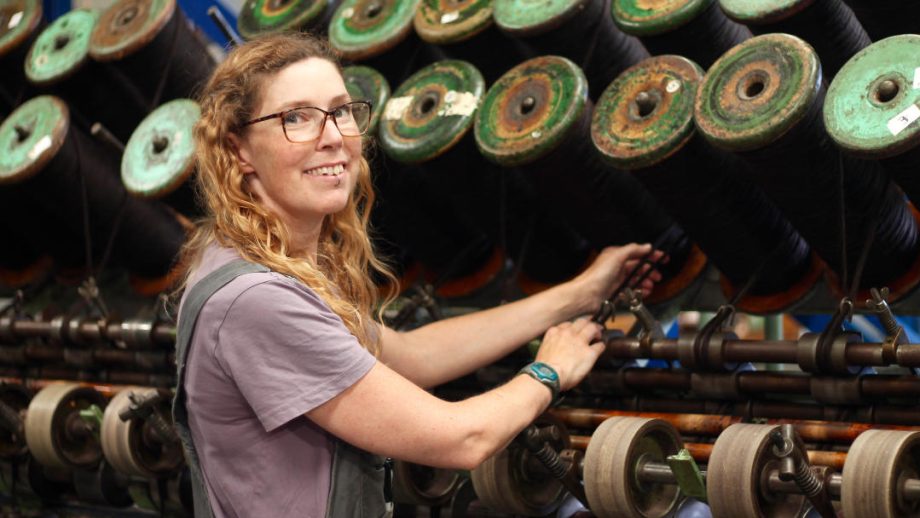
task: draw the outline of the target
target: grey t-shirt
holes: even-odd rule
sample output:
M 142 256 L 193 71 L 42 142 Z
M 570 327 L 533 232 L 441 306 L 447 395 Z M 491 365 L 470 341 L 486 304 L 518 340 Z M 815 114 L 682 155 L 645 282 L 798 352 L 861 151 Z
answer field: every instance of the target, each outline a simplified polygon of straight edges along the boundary
M 333 438 L 302 414 L 333 398 L 364 376 L 377 360 L 361 346 L 336 314 L 310 289 L 285 275 L 272 272 L 241 275 L 209 298 L 199 316 L 188 353 L 185 383 L 190 428 L 215 517 L 323 517 L 330 485 Z M 221 266 L 239 257 L 234 250 L 214 246 L 207 249 L 190 281 L 191 285 Z

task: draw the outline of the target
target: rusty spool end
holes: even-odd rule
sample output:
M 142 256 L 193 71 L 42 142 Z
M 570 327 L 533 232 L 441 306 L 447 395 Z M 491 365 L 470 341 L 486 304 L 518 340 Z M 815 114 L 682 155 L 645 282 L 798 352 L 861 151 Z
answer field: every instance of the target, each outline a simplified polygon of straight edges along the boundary
M 694 113 L 697 128 L 715 146 L 735 152 L 749 151 L 766 146 L 778 139 L 802 120 L 819 92 L 822 78 L 820 65 L 814 49 L 800 38 L 786 34 L 768 34 L 752 38 L 732 48 L 711 66 L 695 98 Z

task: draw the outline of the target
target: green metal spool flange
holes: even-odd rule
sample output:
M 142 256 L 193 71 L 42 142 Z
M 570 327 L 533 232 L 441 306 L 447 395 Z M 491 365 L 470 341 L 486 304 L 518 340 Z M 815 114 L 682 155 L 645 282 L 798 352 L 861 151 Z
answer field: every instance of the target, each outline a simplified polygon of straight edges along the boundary
M 470 63 L 457 60 L 441 60 L 416 72 L 400 86 L 386 104 L 379 129 L 380 144 L 386 153 L 395 160 L 406 163 L 419 163 L 431 160 L 448 151 L 467 134 L 473 125 L 475 114 L 485 89 L 485 82 L 480 72 Z
M 750 25 L 761 25 L 773 23 L 786 19 L 800 12 L 812 4 L 816 0 L 719 0 L 720 6 L 726 16 L 740 23 Z
M 45 95 L 33 98 L 18 107 L 0 126 L 0 185 L 18 183 L 26 180 L 39 173 L 57 154 L 66 139 L 70 121 L 68 108 L 65 102 L 57 97 Z
M 421 38 L 429 43 L 438 44 L 453 44 L 468 40 L 487 29 L 493 22 L 493 5 L 492 0 L 422 0 L 414 18 L 414 27 Z M 501 52 L 500 48 L 494 51 Z
M 591 135 L 595 146 L 606 159 L 617 168 L 631 170 L 647 167 L 662 161 L 679 151 L 695 132 L 693 121 L 693 105 L 696 92 L 704 73 L 699 65 L 681 56 L 666 55 L 649 58 L 624 71 L 602 94 L 593 115 Z
M 161 198 L 174 191 L 190 177 L 194 170 L 194 151 L 193 128 L 200 116 L 200 108 L 196 102 L 186 99 L 178 99 L 163 104 L 146 117 L 133 132 L 126 146 L 121 163 L 121 174 L 123 183 L 127 191 L 134 196 L 142 198 Z
M 920 117 L 920 35 L 906 34 L 883 39 L 860 51 L 838 72 L 828 90 L 824 106 L 824 119 L 828 133 L 840 147 L 854 154 L 868 158 L 881 159 L 895 156 L 915 147 L 920 143 L 920 125 L 916 122 Z
M 496 24 L 505 32 L 517 36 L 534 36 L 548 32 L 560 26 L 583 10 L 590 0 L 495 0 L 493 16 Z
M 346 88 L 353 99 L 358 100 L 369 100 L 372 104 L 372 110 L 370 126 L 368 130 L 368 135 L 375 135 L 384 108 L 391 94 L 391 89 L 385 77 L 375 69 L 365 66 L 352 66 L 343 68 L 343 76 Z
M 176 0 L 120 0 L 103 12 L 91 36 L 89 51 L 92 58 L 98 61 L 117 61 L 138 52 L 152 42 L 172 18 L 176 9 Z
M 99 16 L 95 10 L 75 9 L 58 18 L 39 35 L 26 57 L 25 70 L 27 79 L 40 87 L 60 82 L 77 72 L 89 59 L 88 52 L 90 38 Z
M 413 22 L 420 0 L 345 0 L 335 12 L 329 27 L 329 38 L 331 45 L 347 60 L 362 60 L 382 54 L 391 49 L 407 38 L 413 30 Z
M 786 34 L 768 34 L 752 38 L 732 48 L 710 67 L 697 94 L 694 106 L 694 116 L 697 127 L 706 138 L 717 147 L 738 152 L 761 148 L 775 141 L 803 119 L 818 94 L 822 79 L 819 61 L 813 48 L 799 38 Z
M 637 36 L 651 36 L 670 32 L 679 28 L 691 21 L 711 5 L 714 0 L 611 0 L 611 14 L 617 26 L 624 32 Z
M 41 23 L 42 17 L 42 2 L 31 0 L 0 0 L 0 57 L 8 55 L 15 49 L 24 44 Z
M 588 85 L 583 71 L 568 59 L 557 56 L 541 56 L 521 63 L 500 77 L 486 94 L 476 120 L 475 131 L 476 142 L 482 154 L 489 160 L 505 166 L 515 166 L 533 162 L 557 149 L 583 115 L 588 101 Z
M 237 22 L 237 28 L 240 35 L 245 39 L 251 39 L 262 34 L 277 33 L 287 31 L 298 31 L 315 23 L 328 6 L 328 0 L 246 0 L 240 11 Z

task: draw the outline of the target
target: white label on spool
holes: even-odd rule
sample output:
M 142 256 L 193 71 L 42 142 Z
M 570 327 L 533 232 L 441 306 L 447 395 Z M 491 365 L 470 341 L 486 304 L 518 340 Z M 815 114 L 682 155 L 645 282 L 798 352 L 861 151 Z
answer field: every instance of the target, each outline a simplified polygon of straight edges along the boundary
M 455 21 L 459 18 L 459 11 L 453 11 L 449 12 L 443 13 L 440 19 L 441 24 L 447 24 L 451 23 Z
M 354 14 L 354 8 L 349 7 L 342 11 L 342 18 L 347 19 L 351 19 Z
M 414 98 L 413 96 L 405 96 L 401 97 L 396 97 L 392 98 L 387 102 L 383 116 L 385 120 L 396 120 L 401 119 L 403 115 L 410 105 Z
M 455 115 L 468 116 L 474 113 L 478 106 L 479 100 L 479 96 L 471 92 L 461 92 L 451 90 L 446 93 L 444 98 L 445 106 L 439 111 L 439 115 L 444 116 L 450 116 Z
M 21 11 L 12 15 L 8 23 L 8 29 L 13 29 L 19 24 L 23 17 L 24 13 Z
M 920 67 L 916 67 L 915 70 L 913 81 L 913 89 L 917 89 L 920 88 Z
M 920 117 L 920 107 L 913 103 L 912 105 L 888 121 L 887 126 L 891 133 L 896 136 Z
M 667 83 L 666 87 L 666 91 L 669 93 L 674 93 L 678 91 L 681 87 L 681 82 L 677 80 L 673 79 Z
M 30 160 L 34 160 L 38 158 L 44 151 L 50 148 L 52 144 L 52 140 L 50 136 L 46 135 L 41 139 L 33 145 L 32 149 L 28 152 L 28 156 Z

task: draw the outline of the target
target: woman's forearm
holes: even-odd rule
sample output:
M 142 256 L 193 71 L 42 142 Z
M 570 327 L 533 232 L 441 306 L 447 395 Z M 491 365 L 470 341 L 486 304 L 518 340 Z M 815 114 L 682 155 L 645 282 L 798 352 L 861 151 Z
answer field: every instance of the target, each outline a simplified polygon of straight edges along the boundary
M 577 283 L 569 282 L 555 287 L 527 298 L 493 308 L 431 323 L 409 332 L 399 333 L 387 330 L 384 343 L 384 361 L 392 368 L 422 387 L 431 387 L 460 377 L 505 356 L 516 348 L 541 335 L 551 326 L 590 311 L 597 301 L 583 295 Z

